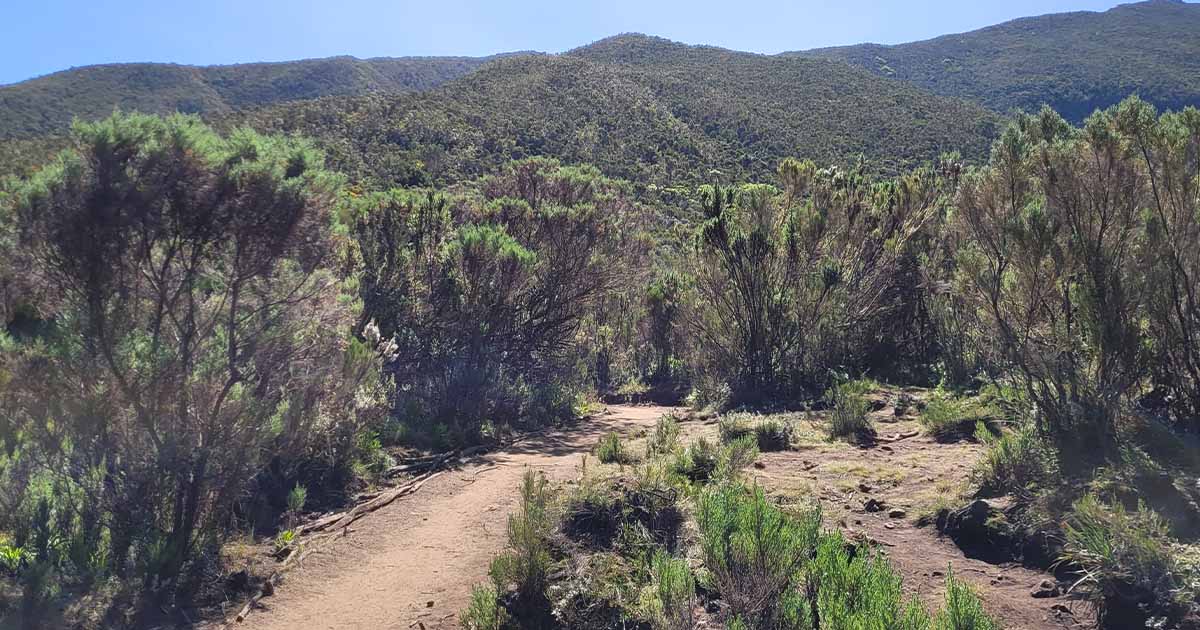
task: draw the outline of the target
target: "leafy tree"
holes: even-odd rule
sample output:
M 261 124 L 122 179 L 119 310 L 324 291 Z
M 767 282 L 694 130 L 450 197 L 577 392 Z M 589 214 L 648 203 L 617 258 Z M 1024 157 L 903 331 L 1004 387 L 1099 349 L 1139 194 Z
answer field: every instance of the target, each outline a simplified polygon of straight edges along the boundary
M 80 564 L 101 558 L 116 575 L 127 575 L 131 559 L 148 585 L 171 586 L 201 545 L 211 544 L 250 481 L 273 458 L 348 458 L 361 427 L 377 420 L 384 394 L 374 349 L 350 337 L 355 305 L 341 294 L 339 279 L 328 269 L 336 245 L 331 239 L 331 212 L 341 180 L 323 169 L 320 155 L 304 142 L 239 131 L 222 138 L 190 116 L 117 115 L 100 122 L 75 126 L 73 148 L 15 189 L 12 200 L 23 246 L 31 252 L 32 270 L 45 285 L 52 326 L 42 339 L 6 350 L 2 359 L 13 377 L 0 388 L 0 437 L 10 455 L 7 472 L 26 482 L 5 487 L 6 500 L 18 508 L 6 515 L 3 527 L 24 537 L 30 506 L 41 503 L 58 536 L 78 542 L 80 554 L 38 560 Z

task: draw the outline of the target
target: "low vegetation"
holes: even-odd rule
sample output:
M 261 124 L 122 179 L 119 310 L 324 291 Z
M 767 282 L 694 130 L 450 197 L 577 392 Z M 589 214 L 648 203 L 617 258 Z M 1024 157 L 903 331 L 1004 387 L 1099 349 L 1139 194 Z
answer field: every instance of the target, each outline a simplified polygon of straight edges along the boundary
M 633 477 L 598 477 L 587 471 L 565 501 L 565 516 L 557 531 L 540 530 L 538 549 L 553 546 L 551 567 L 538 573 L 558 575 L 547 583 L 506 579 L 498 593 L 489 587 L 479 587 L 462 621 L 470 628 L 494 628 L 497 620 L 520 620 L 541 619 L 542 627 L 607 628 L 635 625 L 681 630 L 705 622 L 732 628 L 764 628 L 797 629 L 875 627 L 923 629 L 990 629 L 999 627 L 983 610 L 976 593 L 952 576 L 948 577 L 946 605 L 931 615 L 919 602 L 904 597 L 900 579 L 880 551 L 851 544 L 839 534 L 824 530 L 820 509 L 785 510 L 768 499 L 761 488 L 747 484 L 739 473 L 753 458 L 753 444 L 752 434 L 733 438 L 714 459 L 723 461 L 706 480 L 659 473 L 669 469 L 669 455 L 662 454 L 640 467 Z M 530 542 L 510 528 L 509 550 L 501 558 L 522 555 Z M 524 482 L 522 507 L 513 519 L 523 519 L 540 500 L 530 500 L 531 471 Z M 680 536 L 683 518 L 694 520 L 696 536 Z M 685 560 L 698 556 L 700 567 Z M 717 448 L 692 445 L 689 450 Z M 678 515 L 672 519 L 660 518 L 667 513 Z M 537 514 L 552 513 L 538 506 Z

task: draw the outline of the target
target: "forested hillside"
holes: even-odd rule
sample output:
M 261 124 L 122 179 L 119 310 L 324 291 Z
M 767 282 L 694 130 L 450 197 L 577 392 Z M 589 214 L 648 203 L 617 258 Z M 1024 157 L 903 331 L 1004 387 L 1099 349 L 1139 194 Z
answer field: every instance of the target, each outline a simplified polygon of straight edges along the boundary
M 360 59 L 345 56 L 276 63 L 256 63 L 206 67 L 150 63 L 113 64 L 76 68 L 0 88 L 0 138 L 63 132 L 74 116 L 90 119 L 106 116 L 115 108 L 153 113 L 179 112 L 218 115 L 240 108 L 333 95 L 406 92 L 427 89 L 469 73 L 490 58 L 454 57 L 424 57 Z
M 771 57 L 707 47 L 692 47 L 638 34 L 607 39 L 560 56 L 523 56 L 497 61 L 466 77 L 427 93 L 400 97 L 334 98 L 288 104 L 247 114 L 251 125 L 273 131 L 298 131 L 317 139 L 337 167 L 358 179 L 394 184 L 444 183 L 488 172 L 509 160 L 538 155 L 594 164 L 610 175 L 653 183 L 706 180 L 716 168 L 726 177 L 759 178 L 770 172 L 781 157 L 797 154 L 845 164 L 864 156 L 873 170 L 894 171 L 954 150 L 973 158 L 982 157 L 1000 118 L 980 107 L 961 100 L 939 97 L 837 62 Z
M 890 46 L 870 44 L 819 49 L 783 54 L 842 60 L 881 75 L 913 83 L 938 94 L 972 99 L 1003 113 L 1015 108 L 1033 111 L 1046 103 L 1076 123 L 1097 109 L 1107 107 L 1134 93 L 1163 109 L 1175 109 L 1200 104 L 1200 5 L 1172 0 L 1151 0 L 1119 6 L 1103 13 L 1079 12 L 1029 17 L 967 33 L 942 36 L 926 41 Z

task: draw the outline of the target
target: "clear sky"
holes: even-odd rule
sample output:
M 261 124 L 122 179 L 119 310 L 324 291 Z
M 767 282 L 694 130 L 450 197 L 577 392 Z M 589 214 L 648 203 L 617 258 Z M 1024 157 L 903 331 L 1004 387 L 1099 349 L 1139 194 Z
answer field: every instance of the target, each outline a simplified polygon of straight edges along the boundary
M 0 5 L 0 85 L 76 66 L 114 62 L 147 61 L 208 64 L 285 60 L 348 54 L 360 57 L 422 55 L 482 55 L 515 50 L 563 51 L 620 32 L 641 32 L 681 41 L 766 53 L 863 42 L 898 43 L 978 28 L 1017 17 L 1073 10 L 1105 10 L 1119 3 L 1110 0 L 621 0 L 1 0 Z

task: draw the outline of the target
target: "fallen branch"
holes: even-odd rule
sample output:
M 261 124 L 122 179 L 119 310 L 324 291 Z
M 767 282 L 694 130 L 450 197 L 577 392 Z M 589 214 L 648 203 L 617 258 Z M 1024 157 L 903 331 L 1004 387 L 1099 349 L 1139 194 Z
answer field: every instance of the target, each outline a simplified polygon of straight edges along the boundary
M 889 438 L 876 438 L 876 442 L 885 443 L 893 443 L 914 437 L 915 437 L 921 433 L 918 431 L 914 431 L 902 434 Z

